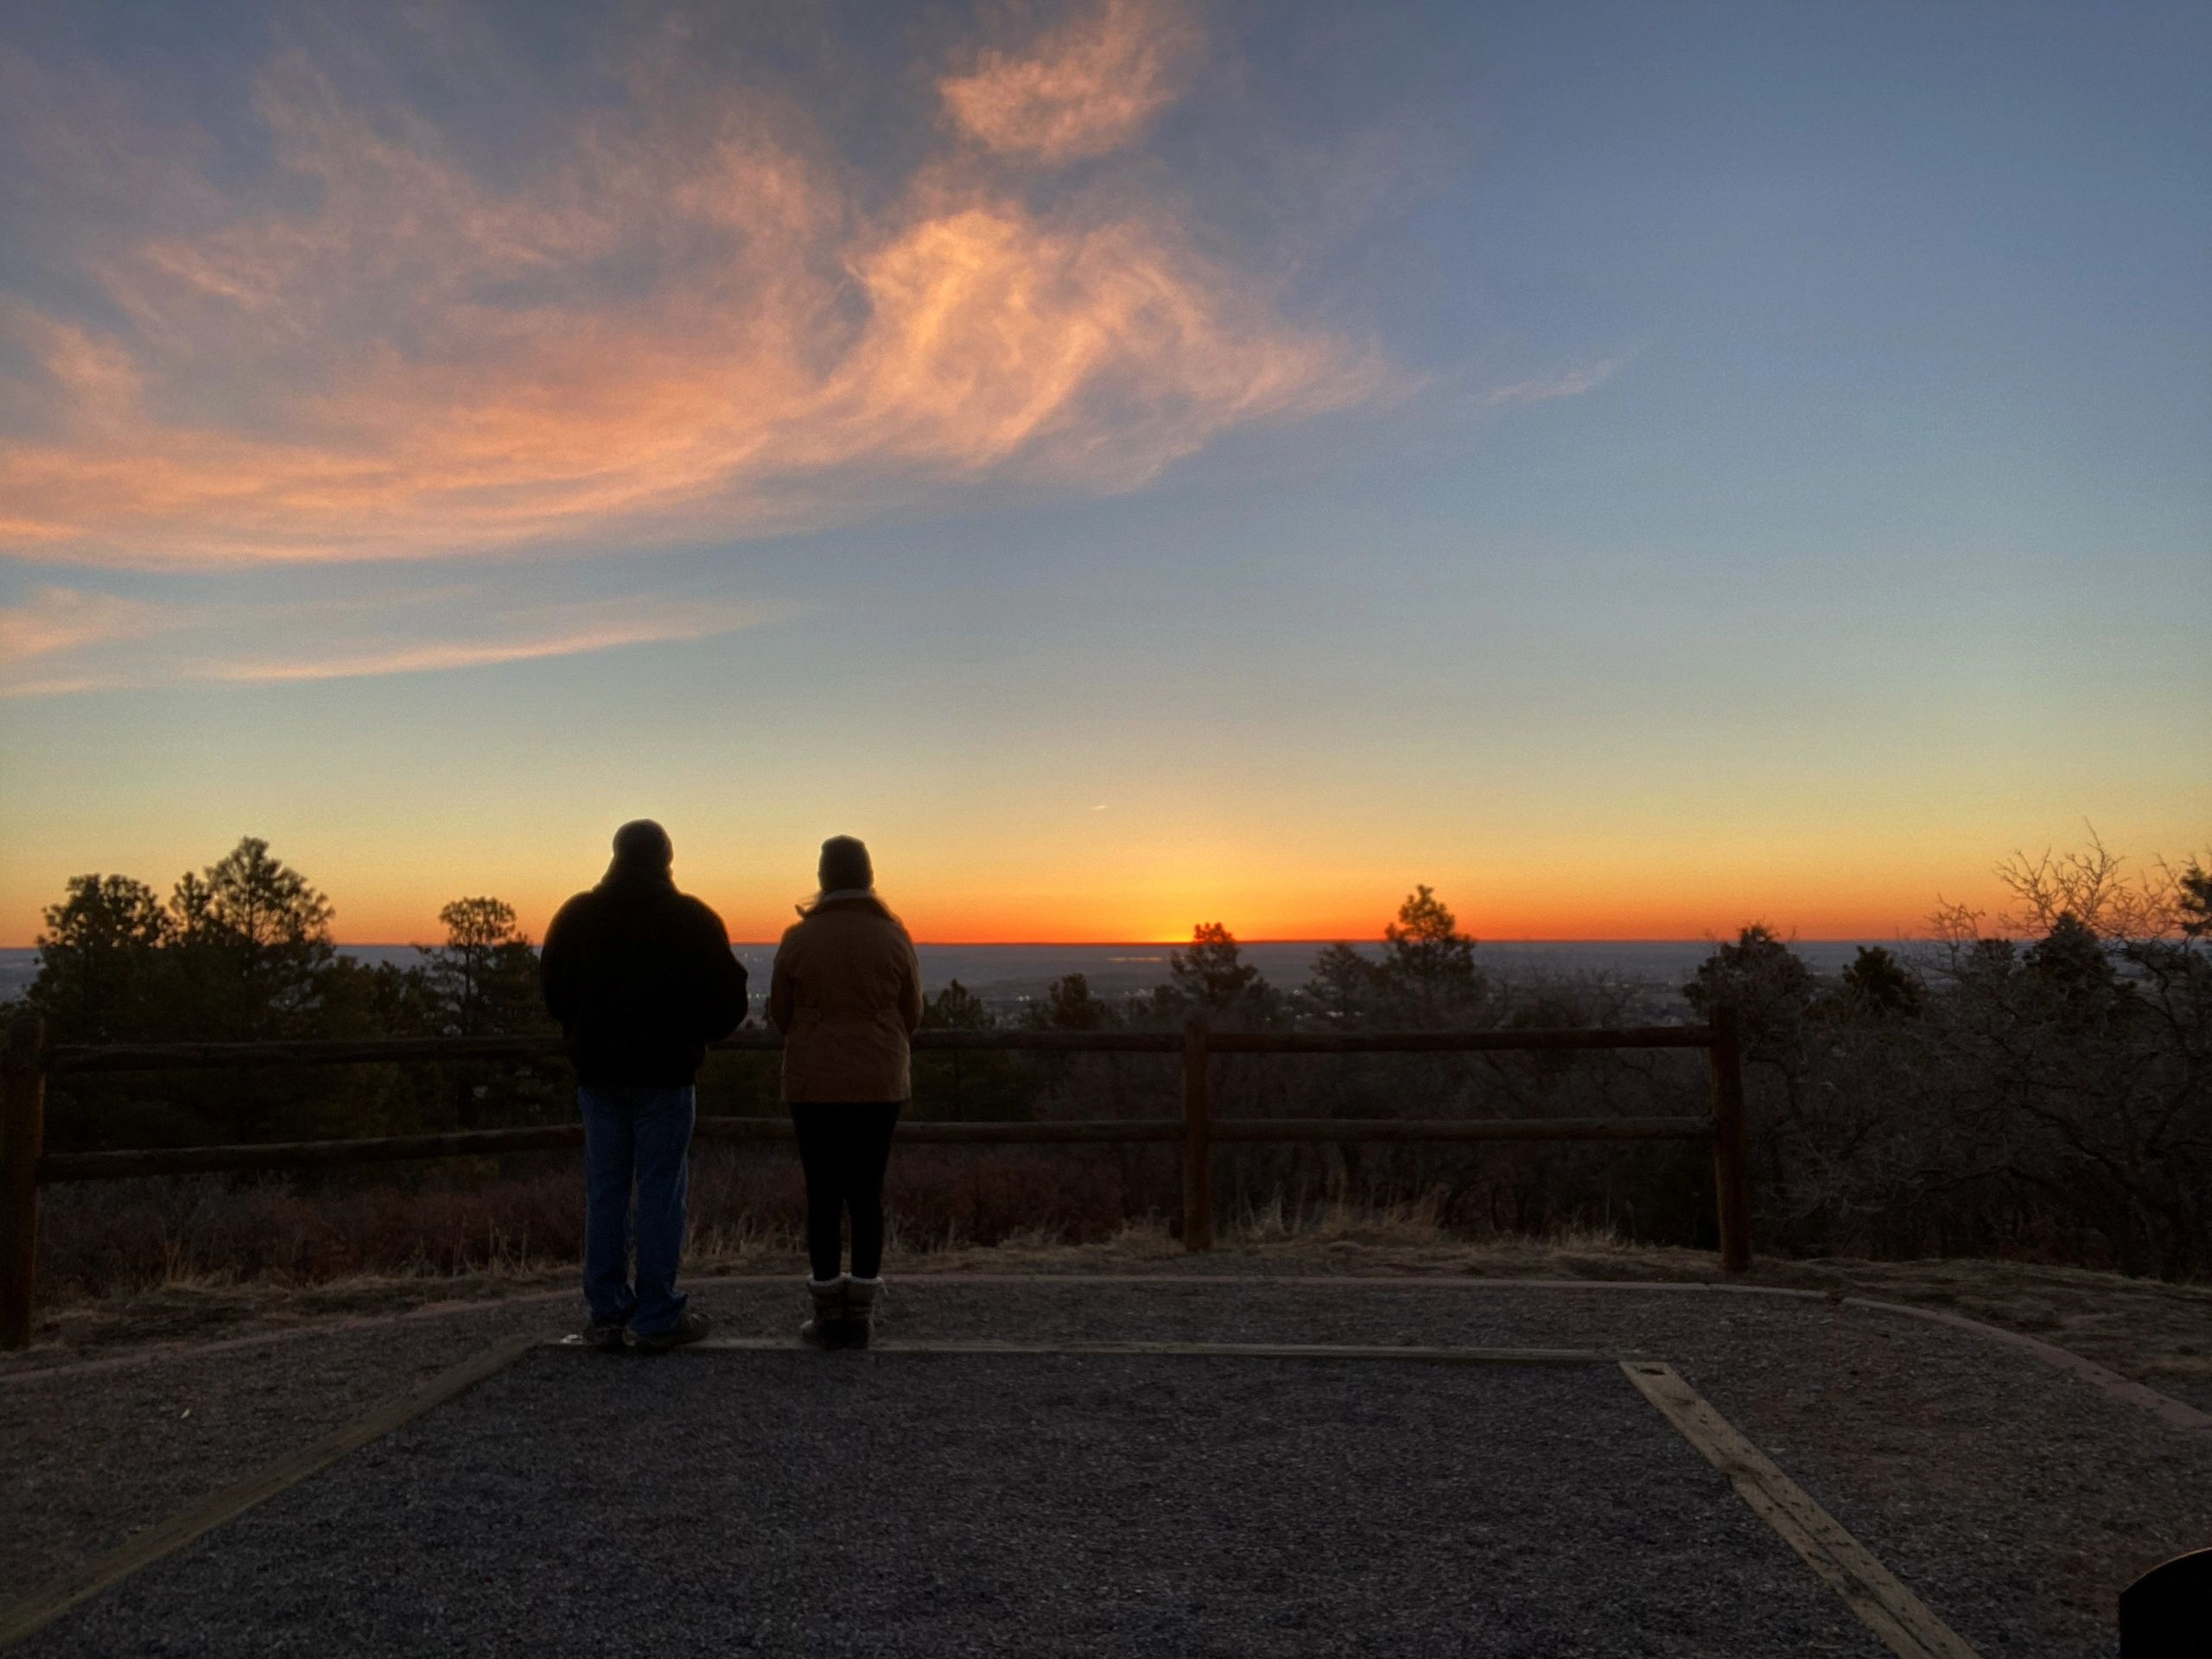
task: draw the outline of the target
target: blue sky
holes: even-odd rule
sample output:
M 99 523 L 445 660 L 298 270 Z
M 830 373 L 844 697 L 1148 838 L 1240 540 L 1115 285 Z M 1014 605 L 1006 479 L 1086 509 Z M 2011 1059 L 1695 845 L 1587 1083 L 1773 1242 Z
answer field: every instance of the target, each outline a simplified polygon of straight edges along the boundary
M 1116 4 L 719 15 L 498 8 L 417 25 L 354 13 L 29 6 L 0 22 L 0 929 L 25 941 L 67 874 L 121 868 L 161 883 L 257 832 L 332 891 L 349 938 L 419 936 L 445 897 L 498 891 L 539 922 L 633 812 L 663 815 L 692 883 L 748 938 L 774 931 L 825 833 L 868 834 L 919 930 L 941 938 L 1161 937 L 1217 917 L 1249 936 L 1370 931 L 1418 880 L 1492 934 L 1683 935 L 1754 918 L 1836 937 L 1904 930 L 2010 850 L 2100 833 L 2141 857 L 2207 843 L 2212 525 L 2212 17 L 2184 7 L 1211 7 Z

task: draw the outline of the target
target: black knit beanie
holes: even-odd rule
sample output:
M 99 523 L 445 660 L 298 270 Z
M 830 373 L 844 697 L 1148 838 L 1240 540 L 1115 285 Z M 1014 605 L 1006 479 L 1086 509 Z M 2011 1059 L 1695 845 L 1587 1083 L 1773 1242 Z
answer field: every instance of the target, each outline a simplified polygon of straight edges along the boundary
M 823 843 L 818 870 L 819 888 L 824 893 L 873 887 L 872 861 L 865 844 L 855 837 L 840 836 L 832 837 Z
M 619 868 L 666 873 L 672 865 L 672 842 L 664 830 L 653 820 L 638 820 L 626 823 L 617 831 L 613 839 L 614 865 Z

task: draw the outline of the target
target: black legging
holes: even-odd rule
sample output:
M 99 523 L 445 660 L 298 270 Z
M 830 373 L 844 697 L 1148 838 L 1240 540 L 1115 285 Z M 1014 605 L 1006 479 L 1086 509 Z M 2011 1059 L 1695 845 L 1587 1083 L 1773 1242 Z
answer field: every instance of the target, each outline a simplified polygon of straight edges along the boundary
M 857 1277 L 873 1279 L 880 1275 L 884 1233 L 882 1188 L 892 1138 L 902 1103 L 792 1103 L 791 1109 L 807 1189 L 807 1245 L 812 1274 L 818 1282 L 837 1278 L 841 1270 L 841 1211 L 849 1209 L 852 1231 L 851 1272 Z

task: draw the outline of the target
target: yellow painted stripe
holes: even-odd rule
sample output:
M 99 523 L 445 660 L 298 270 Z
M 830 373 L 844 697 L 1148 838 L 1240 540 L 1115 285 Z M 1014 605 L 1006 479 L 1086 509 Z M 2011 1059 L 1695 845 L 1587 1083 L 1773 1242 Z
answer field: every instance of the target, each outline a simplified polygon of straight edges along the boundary
M 1748 1507 L 1777 1533 L 1900 1659 L 1977 1659 L 1973 1649 L 1882 1565 L 1880 1561 L 1668 1365 L 1649 1360 L 1622 1361 L 1622 1368 L 1635 1386 L 1730 1483 Z

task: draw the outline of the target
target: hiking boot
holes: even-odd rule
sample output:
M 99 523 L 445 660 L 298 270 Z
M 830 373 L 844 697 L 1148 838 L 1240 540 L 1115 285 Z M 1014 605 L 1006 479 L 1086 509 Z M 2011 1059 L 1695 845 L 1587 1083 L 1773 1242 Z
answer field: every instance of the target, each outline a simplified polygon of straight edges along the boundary
M 582 1332 L 582 1340 L 587 1345 L 601 1353 L 620 1353 L 626 1350 L 627 1339 L 626 1322 L 616 1320 L 591 1320 Z
M 658 1332 L 632 1332 L 633 1345 L 642 1353 L 665 1353 L 675 1348 L 700 1341 L 711 1332 L 711 1321 L 708 1317 L 686 1309 L 675 1325 Z
M 845 1281 L 844 1344 L 849 1348 L 864 1349 L 870 1345 L 874 1308 L 882 1284 L 881 1278 L 865 1279 L 849 1276 Z
M 827 1351 L 846 1346 L 846 1287 L 848 1281 L 842 1276 L 825 1281 L 809 1279 L 807 1282 L 814 1316 L 801 1325 L 800 1340 L 808 1346 Z

